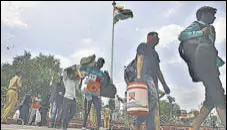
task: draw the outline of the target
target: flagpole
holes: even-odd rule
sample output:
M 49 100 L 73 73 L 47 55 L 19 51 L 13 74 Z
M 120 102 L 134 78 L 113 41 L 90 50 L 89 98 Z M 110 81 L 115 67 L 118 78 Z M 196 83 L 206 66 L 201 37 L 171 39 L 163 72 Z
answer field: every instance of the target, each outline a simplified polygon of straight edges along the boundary
M 113 81 L 113 63 L 114 49 L 114 10 L 116 3 L 114 0 L 112 4 L 113 6 L 113 19 L 112 32 L 112 42 L 111 55 L 111 78 Z

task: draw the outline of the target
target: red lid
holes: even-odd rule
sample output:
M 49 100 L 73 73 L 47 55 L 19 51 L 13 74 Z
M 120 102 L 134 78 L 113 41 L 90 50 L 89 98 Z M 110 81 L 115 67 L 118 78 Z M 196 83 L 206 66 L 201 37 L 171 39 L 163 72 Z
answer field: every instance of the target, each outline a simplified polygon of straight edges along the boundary
M 128 85 L 129 86 L 133 84 L 136 84 L 147 85 L 145 82 L 135 81 L 133 82 L 129 82 Z

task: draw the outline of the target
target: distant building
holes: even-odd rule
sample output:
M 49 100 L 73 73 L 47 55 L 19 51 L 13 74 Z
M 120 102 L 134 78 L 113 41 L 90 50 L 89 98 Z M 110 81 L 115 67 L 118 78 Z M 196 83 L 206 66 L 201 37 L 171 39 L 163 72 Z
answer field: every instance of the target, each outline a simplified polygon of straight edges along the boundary
M 187 113 L 187 111 L 185 110 L 181 110 L 181 114 L 179 118 L 182 119 L 194 119 L 195 118 L 195 114 L 192 112 Z

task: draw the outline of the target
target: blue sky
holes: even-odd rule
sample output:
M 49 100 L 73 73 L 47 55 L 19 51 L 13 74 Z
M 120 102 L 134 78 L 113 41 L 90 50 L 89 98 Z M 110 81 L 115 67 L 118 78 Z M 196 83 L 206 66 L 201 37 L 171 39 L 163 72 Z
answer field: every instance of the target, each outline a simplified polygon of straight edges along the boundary
M 1 63 L 10 62 L 14 56 L 22 54 L 24 50 L 30 50 L 33 56 L 37 56 L 41 52 L 45 54 L 52 54 L 61 60 L 61 67 L 66 67 L 70 65 L 79 63 L 80 58 L 94 53 L 99 57 L 103 56 L 106 60 L 105 69 L 110 71 L 111 57 L 112 5 L 111 1 L 101 2 L 68 2 L 39 2 L 35 1 L 27 2 L 11 2 L 1 1 Z M 201 83 L 192 83 L 188 73 L 186 64 L 179 57 L 177 49 L 179 42 L 177 38 L 181 31 L 195 20 L 195 13 L 198 8 L 204 5 L 215 6 L 218 10 L 216 16 L 217 18 L 214 24 L 217 34 L 216 46 L 219 51 L 219 55 L 226 60 L 226 2 L 214 2 L 210 1 L 190 2 L 166 2 L 148 1 L 144 2 L 124 1 L 118 1 L 117 5 L 123 5 L 132 10 L 134 14 L 134 18 L 119 22 L 115 25 L 114 68 L 114 81 L 117 87 L 119 96 L 122 96 L 126 88 L 123 78 L 123 70 L 124 66 L 135 57 L 137 47 L 140 42 L 145 42 L 147 33 L 151 31 L 158 31 L 160 38 L 160 43 L 156 49 L 159 54 L 161 61 L 161 68 L 168 84 L 171 89 L 171 95 L 176 98 L 176 102 L 184 109 L 188 110 L 194 108 L 198 109 L 199 105 L 204 99 L 204 88 Z M 221 77 L 224 88 L 226 88 L 226 64 L 221 69 Z M 10 50 L 5 49 L 9 46 Z M 160 90 L 162 88 L 160 83 Z

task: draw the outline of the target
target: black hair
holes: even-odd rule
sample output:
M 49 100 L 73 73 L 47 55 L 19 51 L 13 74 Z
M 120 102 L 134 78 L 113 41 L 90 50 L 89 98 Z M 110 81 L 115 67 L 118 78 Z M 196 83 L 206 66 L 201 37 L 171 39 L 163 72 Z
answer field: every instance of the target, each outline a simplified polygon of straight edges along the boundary
M 202 15 L 202 13 L 207 12 L 211 12 L 209 13 L 215 14 L 217 11 L 217 9 L 209 6 L 204 6 L 200 8 L 199 8 L 196 13 L 196 16 L 197 20 L 200 20 Z
M 98 62 L 100 62 L 104 64 L 105 62 L 104 58 L 100 57 L 98 60 Z
M 155 35 L 158 35 L 158 33 L 156 32 L 150 32 L 146 35 L 148 36 L 153 35 L 151 36 Z
M 17 71 L 16 74 L 18 76 L 22 75 L 21 74 L 21 71 Z

